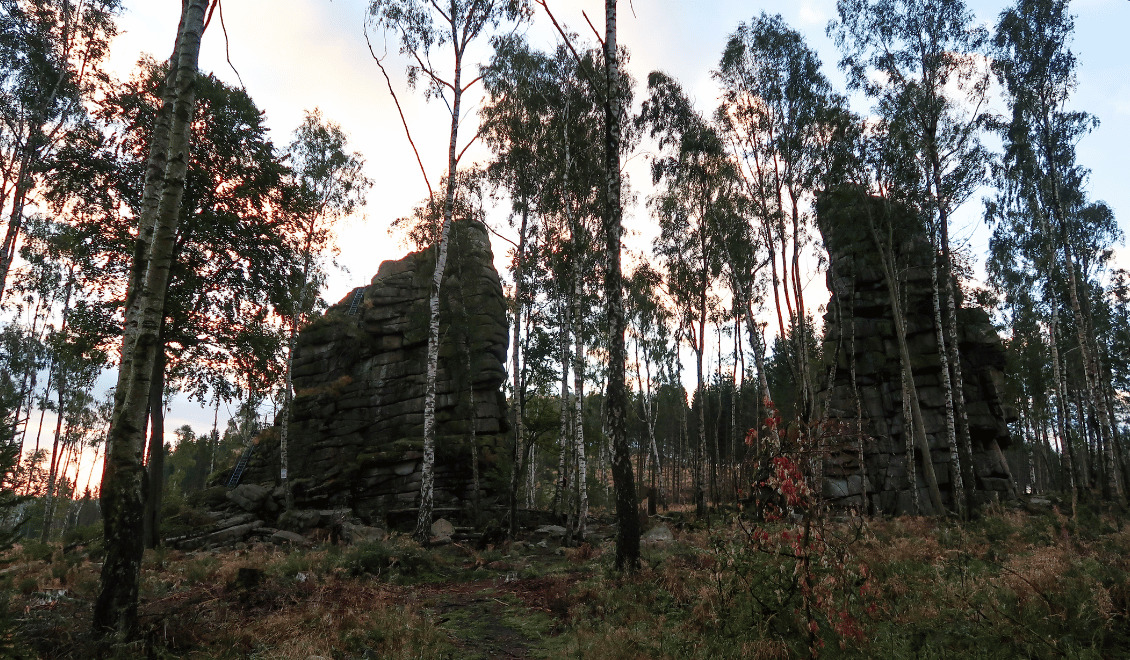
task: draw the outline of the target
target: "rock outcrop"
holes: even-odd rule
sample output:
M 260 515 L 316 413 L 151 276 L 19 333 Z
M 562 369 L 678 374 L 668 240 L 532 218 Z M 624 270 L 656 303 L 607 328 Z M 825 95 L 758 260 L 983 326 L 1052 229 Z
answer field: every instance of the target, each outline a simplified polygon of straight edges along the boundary
M 434 269 L 434 251 L 427 250 L 382 263 L 370 286 L 357 288 L 300 332 L 293 369 L 295 393 L 289 424 L 289 473 L 296 507 L 306 509 L 349 508 L 364 520 L 383 520 L 389 512 L 414 507 L 418 499 L 422 450 L 425 374 L 431 280 Z M 483 486 L 488 488 L 505 423 L 505 401 L 501 392 L 508 341 L 506 303 L 484 225 L 461 220 L 455 223 L 441 295 L 440 354 L 436 388 L 436 424 L 435 501 L 438 508 L 463 506 L 472 495 L 472 437 L 478 451 Z M 242 483 L 277 483 L 280 464 L 277 439 L 267 437 L 248 467 Z
M 818 394 L 816 412 L 828 415 L 831 453 L 825 464 L 824 495 L 836 503 L 859 506 L 865 485 L 871 509 L 888 513 L 913 513 L 912 487 L 918 489 L 923 514 L 931 511 L 923 480 L 920 458 L 915 459 L 916 485 L 909 484 L 906 435 L 909 426 L 903 416 L 900 350 L 878 240 L 894 259 L 894 271 L 906 316 L 906 336 L 933 465 L 946 505 L 950 506 L 951 462 L 947 431 L 945 397 L 937 345 L 930 267 L 933 251 L 918 219 L 855 189 L 828 192 L 818 201 L 818 222 L 830 259 L 827 279 L 831 296 L 825 316 L 824 350 L 826 374 L 821 385 L 831 387 Z M 1016 494 L 1002 450 L 1011 442 L 1007 425 L 1016 415 L 1003 404 L 1005 350 L 985 311 L 975 307 L 958 307 L 959 343 L 976 481 L 974 488 L 978 501 L 994 501 Z M 860 441 L 863 445 L 864 466 L 860 467 Z

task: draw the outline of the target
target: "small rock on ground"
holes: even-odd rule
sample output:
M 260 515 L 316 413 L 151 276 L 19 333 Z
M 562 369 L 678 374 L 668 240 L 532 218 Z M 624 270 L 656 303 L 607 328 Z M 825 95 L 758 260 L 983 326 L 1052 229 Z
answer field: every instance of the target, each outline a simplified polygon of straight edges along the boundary
M 657 544 L 662 543 L 666 543 L 674 541 L 674 536 L 670 529 L 665 525 L 657 525 L 644 534 L 641 540 L 644 543 L 652 543 Z
M 434 543 L 450 543 L 455 532 L 453 524 L 445 519 L 441 518 L 432 523 L 430 530 L 431 534 L 431 541 Z

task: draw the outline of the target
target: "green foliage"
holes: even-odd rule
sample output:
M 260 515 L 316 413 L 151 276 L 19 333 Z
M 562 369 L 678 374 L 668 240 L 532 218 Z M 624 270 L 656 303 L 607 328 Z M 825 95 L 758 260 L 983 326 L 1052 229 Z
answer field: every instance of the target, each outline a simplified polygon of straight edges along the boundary
M 234 383 L 261 391 L 273 386 L 281 372 L 282 331 L 276 317 L 298 286 L 295 282 L 297 209 L 309 202 L 297 189 L 283 158 L 269 137 L 263 115 L 243 90 L 228 87 L 213 76 L 200 75 L 197 81 L 193 144 L 178 232 L 177 255 L 170 277 L 164 336 L 169 355 L 167 372 L 169 385 L 203 400 L 213 391 L 230 400 Z M 70 254 L 85 292 L 91 327 L 101 329 L 100 341 L 110 343 L 120 330 L 121 297 L 135 241 L 128 223 L 106 222 L 124 206 L 139 214 L 150 135 L 160 103 L 165 66 L 146 59 L 133 79 L 112 89 L 99 106 L 100 133 L 69 152 L 70 166 L 49 178 L 49 198 L 67 212 L 83 251 Z
M 240 422 L 236 420 L 236 426 L 227 430 L 221 438 L 217 439 L 210 433 L 198 436 L 188 424 L 175 430 L 177 440 L 175 445 L 168 447 L 164 466 L 165 488 L 165 506 L 174 508 L 171 513 L 182 510 L 186 501 L 194 501 L 194 496 L 208 488 L 212 475 L 208 470 L 222 470 L 232 465 L 235 457 L 241 449 L 248 433 L 255 433 L 249 428 L 240 430 Z
M 213 582 L 220 566 L 219 560 L 213 556 L 204 556 L 187 562 L 182 568 L 185 581 L 189 584 L 209 583 Z
M 806 316 L 800 326 L 790 325 L 784 338 L 778 337 L 774 339 L 772 350 L 766 362 L 766 377 L 775 404 L 783 419 L 790 420 L 800 419 L 801 410 L 798 405 L 798 398 L 800 375 L 796 369 L 806 368 L 811 379 L 817 378 L 822 374 L 823 368 L 820 348 L 822 344 L 817 342 L 812 317 Z M 809 348 L 807 354 L 808 359 L 807 364 L 803 364 L 802 342 Z
M 19 536 L 21 528 L 28 519 L 19 517 L 22 506 L 29 498 L 16 493 L 14 480 L 19 454 L 19 444 L 0 443 L 0 553 L 7 551 Z
M 352 547 L 341 555 L 341 564 L 353 575 L 373 575 L 394 581 L 402 575 L 415 581 L 433 578 L 440 565 L 435 555 L 407 538 L 395 537 L 382 542 L 369 542 Z

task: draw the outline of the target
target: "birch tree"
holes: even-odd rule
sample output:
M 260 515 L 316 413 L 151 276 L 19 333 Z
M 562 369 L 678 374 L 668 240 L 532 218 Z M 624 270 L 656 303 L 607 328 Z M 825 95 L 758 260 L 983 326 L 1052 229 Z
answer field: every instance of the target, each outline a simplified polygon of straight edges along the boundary
M 663 385 L 673 385 L 678 381 L 673 371 L 674 354 L 671 344 L 671 324 L 674 316 L 658 297 L 662 284 L 662 276 L 645 262 L 637 267 L 628 280 L 629 304 L 628 308 L 629 334 L 633 341 L 635 352 L 634 358 L 637 386 L 643 411 L 642 417 L 646 428 L 647 446 L 651 464 L 650 475 L 650 487 L 656 496 L 649 504 L 649 510 L 654 503 L 654 499 L 665 501 L 663 494 L 663 467 L 657 442 L 656 427 L 659 415 L 658 404 L 658 394 Z
M 640 560 L 640 533 L 636 490 L 626 427 L 627 398 L 625 333 L 626 321 L 624 312 L 621 261 L 622 212 L 620 156 L 624 93 L 619 66 L 619 52 L 617 44 L 617 0 L 605 0 L 604 77 L 605 160 L 606 192 L 604 211 L 605 263 L 604 294 L 608 317 L 608 377 L 605 408 L 612 445 L 612 465 L 618 526 L 615 564 L 618 569 L 632 571 L 639 567 Z
M 427 359 L 425 374 L 422 475 L 418 516 L 414 536 L 423 541 L 428 540 L 432 518 L 434 477 L 436 383 L 438 366 L 440 293 L 448 252 L 459 161 L 466 148 L 459 150 L 459 132 L 464 94 L 482 78 L 477 76 L 467 80 L 464 76 L 465 57 L 471 44 L 504 22 L 520 20 L 526 12 L 525 0 L 375 0 L 369 4 L 369 21 L 374 28 L 396 34 L 401 54 L 409 58 L 408 79 L 411 86 L 423 80 L 428 96 L 442 99 L 451 115 L 442 223 L 435 251 L 435 264 L 430 291 Z M 449 48 L 450 70 L 446 71 L 432 62 L 433 53 Z
M 591 274 L 597 271 L 591 237 L 600 233 L 592 226 L 600 211 L 603 164 L 600 159 L 599 107 L 585 81 L 599 76 L 595 54 L 587 51 L 576 59 L 566 46 L 559 46 L 553 55 L 532 50 L 522 37 L 512 36 L 495 39 L 495 55 L 484 77 L 491 101 L 484 109 L 484 134 L 497 155 L 489 170 L 506 176 L 514 213 L 521 216 L 520 250 L 523 255 L 522 274 L 528 273 L 529 248 L 523 243 L 529 231 L 537 231 L 547 258 L 539 265 L 553 274 L 541 287 L 527 276 L 520 284 L 524 301 L 540 294 L 550 297 L 557 312 L 558 351 L 573 349 L 572 368 L 562 356 L 562 379 L 573 369 L 574 383 L 571 396 L 567 382 L 562 388 L 559 435 L 562 448 L 554 506 L 563 501 L 560 485 L 568 473 L 578 476 L 569 482 L 576 487 L 576 532 L 583 537 L 587 505 L 587 463 L 580 410 L 583 399 L 586 342 L 592 333 L 585 332 L 592 315 L 592 293 Z M 515 328 L 515 350 L 519 337 Z
M 710 290 L 721 276 L 725 254 L 725 236 L 737 224 L 730 197 L 736 178 L 718 133 L 695 111 L 678 83 L 662 73 L 654 72 L 649 77 L 650 98 L 644 104 L 640 119 L 651 127 L 652 136 L 657 137 L 663 156 L 653 161 L 653 180 L 665 186 L 650 202 L 658 217 L 661 233 L 653 248 L 665 265 L 668 290 L 674 300 L 696 358 L 696 395 L 698 399 L 698 441 L 699 469 L 696 475 L 696 510 L 700 516 L 705 514 L 708 457 L 706 432 L 704 358 L 707 345 L 708 312 L 716 305 Z
M 25 213 L 39 178 L 36 173 L 50 169 L 47 164 L 71 131 L 81 129 L 87 118 L 84 103 L 106 79 L 102 66 L 116 31 L 114 21 L 121 7 L 121 0 L 95 0 L 84 2 L 65 0 L 3 0 L 0 5 L 0 146 L 0 209 L 8 218 L 0 253 L 0 296 L 4 294 L 25 222 Z
M 1059 314 L 1057 299 L 1066 298 L 1069 327 L 1074 326 L 1087 395 L 1087 406 L 1095 420 L 1103 451 L 1104 494 L 1125 504 L 1125 487 L 1116 457 L 1118 429 L 1108 402 L 1095 326 L 1088 304 L 1091 286 L 1084 263 L 1103 262 L 1102 255 L 1119 235 L 1112 221 L 1104 222 L 1100 207 L 1088 203 L 1082 189 L 1088 172 L 1075 161 L 1075 144 L 1098 123 L 1092 115 L 1067 108 L 1075 87 L 1077 61 L 1069 45 L 1075 22 L 1064 0 L 1019 0 L 1000 14 L 994 41 L 997 56 L 992 68 L 1005 89 L 1012 115 L 999 128 L 1005 142 L 1005 156 L 996 176 L 1000 194 L 987 208 L 987 218 L 997 224 L 994 240 L 1000 258 L 994 260 L 994 273 L 1004 279 L 1026 269 L 1030 274 L 1024 279 L 1039 284 L 1049 313 Z M 1057 317 L 1048 328 L 1053 332 L 1058 323 Z
M 957 327 L 958 294 L 950 242 L 950 221 L 954 212 L 984 180 L 988 153 L 978 138 L 987 120 L 985 105 L 990 75 L 981 55 L 988 36 L 985 29 L 973 26 L 973 19 L 962 0 L 838 0 L 837 5 L 839 20 L 828 28 L 844 55 L 840 65 L 848 72 L 849 84 L 875 100 L 878 114 L 887 120 L 896 144 L 904 146 L 914 165 L 910 180 L 903 184 L 933 231 L 937 253 L 935 306 L 950 447 L 953 455 L 954 504 L 960 513 L 973 503 L 972 492 L 976 486 L 966 411 Z
M 143 507 L 141 495 L 142 472 L 141 455 L 144 444 L 145 416 L 164 305 L 164 295 L 171 265 L 189 156 L 191 123 L 193 116 L 198 62 L 208 0 L 189 0 L 183 4 L 173 63 L 166 84 L 176 92 L 166 92 L 165 101 L 172 101 L 164 122 L 159 122 L 153 134 L 144 196 L 146 203 L 138 220 L 138 239 L 131 272 L 119 370 L 101 488 L 106 554 L 101 573 L 101 588 L 94 610 L 93 625 L 96 636 L 122 642 L 136 634 L 139 573 L 143 546 L 140 530 Z
M 845 100 L 833 91 L 822 71 L 819 59 L 800 34 L 786 25 L 780 16 L 762 15 L 740 25 L 728 40 L 715 77 L 722 86 L 721 127 L 728 135 L 738 162 L 742 164 L 746 191 L 760 220 L 759 235 L 768 253 L 779 337 L 792 337 L 795 342 L 788 365 L 797 387 L 799 419 L 808 420 L 813 416 L 814 387 L 810 367 L 815 346 L 809 340 L 809 332 L 800 330 L 807 322 L 801 259 L 810 242 L 811 208 L 816 189 L 824 187 L 836 161 L 828 155 L 837 136 Z M 782 301 L 787 312 L 787 328 L 781 307 Z

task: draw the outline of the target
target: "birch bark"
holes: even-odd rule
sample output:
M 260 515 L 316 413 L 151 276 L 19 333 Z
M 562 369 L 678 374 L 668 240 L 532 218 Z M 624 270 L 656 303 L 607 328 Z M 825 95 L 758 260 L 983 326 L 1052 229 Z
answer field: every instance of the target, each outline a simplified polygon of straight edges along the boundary
M 194 111 L 197 68 L 208 0 L 185 0 L 176 46 L 175 98 L 168 133 L 165 168 L 162 177 L 151 176 L 156 159 L 151 156 L 144 199 L 152 199 L 150 185 L 160 185 L 159 201 L 153 213 L 142 212 L 138 233 L 144 235 L 147 223 L 153 227 L 151 245 L 139 244 L 137 254 L 147 254 L 149 259 L 135 259 L 132 265 L 121 360 L 113 414 L 107 440 L 107 449 L 101 490 L 106 554 L 101 573 L 101 590 L 94 609 L 93 626 L 96 636 L 124 641 L 136 634 L 138 589 L 142 544 L 140 529 L 143 506 L 141 494 L 141 454 L 144 443 L 145 415 L 153 366 L 158 348 L 157 336 L 164 310 L 164 292 L 169 276 L 189 157 L 191 123 Z M 159 150 L 163 140 L 155 135 L 150 151 Z
M 607 88 L 604 100 L 605 130 L 606 195 L 604 212 L 606 247 L 605 293 L 609 327 L 609 364 L 606 408 L 612 446 L 612 466 L 618 526 L 615 564 L 618 569 L 634 571 L 640 564 L 640 531 L 635 484 L 626 430 L 625 331 L 621 262 L 621 244 L 622 222 L 620 156 L 620 125 L 622 114 L 622 99 L 618 88 L 619 80 L 617 33 L 617 0 L 605 0 L 605 37 L 604 50 Z

